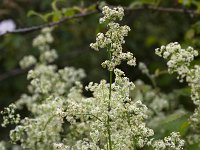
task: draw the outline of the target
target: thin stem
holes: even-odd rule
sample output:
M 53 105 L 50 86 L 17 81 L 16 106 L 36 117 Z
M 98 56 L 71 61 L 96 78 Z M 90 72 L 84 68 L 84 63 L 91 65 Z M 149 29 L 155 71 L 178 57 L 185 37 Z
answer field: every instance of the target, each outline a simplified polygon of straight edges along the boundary
M 111 135 L 110 122 L 110 118 L 109 113 L 111 109 L 111 101 L 112 87 L 112 73 L 113 75 L 112 71 L 109 71 L 109 97 L 108 108 L 107 123 L 107 128 L 108 140 L 109 150 L 112 150 L 112 144 Z M 110 62 L 112 58 L 112 54 L 109 48 L 108 51 L 109 58 Z
M 56 115 L 54 115 L 50 117 L 47 121 L 43 129 L 44 130 L 45 130 L 47 126 Z
M 112 143 L 111 136 L 110 123 L 110 118 L 108 114 L 107 119 L 107 126 L 108 140 L 109 150 L 112 150 Z
M 153 86 L 156 90 L 158 88 L 155 80 L 155 76 L 148 74 L 147 75 L 152 83 Z
M 156 71 L 154 76 L 156 77 L 160 77 L 158 76 L 165 74 L 169 74 L 168 70 L 160 70 L 162 71 L 158 70 L 160 71 Z
M 109 103 L 108 108 L 109 112 L 111 108 L 110 109 L 111 105 L 110 107 L 111 100 L 111 96 L 112 88 L 112 78 L 113 74 L 112 76 L 113 72 L 111 70 L 109 73 Z

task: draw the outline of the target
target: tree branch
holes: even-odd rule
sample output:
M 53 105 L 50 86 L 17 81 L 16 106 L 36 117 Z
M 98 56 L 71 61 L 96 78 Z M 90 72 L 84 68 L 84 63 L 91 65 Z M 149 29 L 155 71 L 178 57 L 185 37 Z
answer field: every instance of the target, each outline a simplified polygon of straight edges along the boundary
M 127 11 L 133 11 L 146 10 L 144 9 L 149 10 L 162 12 L 175 13 L 183 13 L 191 15 L 200 15 L 200 12 L 193 10 L 189 9 L 177 8 L 166 8 L 162 7 L 148 6 L 142 6 L 144 7 L 133 8 L 127 7 L 123 8 Z
M 20 28 L 13 31 L 9 31 L 1 35 L 0 36 L 4 36 L 5 34 L 14 33 L 18 33 L 31 32 L 37 30 L 39 30 L 46 27 L 52 27 L 57 26 L 65 22 L 66 21 L 77 18 L 85 17 L 90 15 L 98 13 L 101 10 L 98 10 L 98 6 L 96 11 L 94 11 L 83 13 L 77 14 L 73 16 L 68 17 L 64 17 L 58 21 L 44 24 L 33 26 L 32 27 Z M 132 8 L 128 7 L 124 7 L 124 10 L 127 11 L 134 11 L 149 10 L 162 12 L 175 13 L 183 13 L 191 15 L 200 15 L 200 12 L 194 10 L 179 8 L 166 8 L 162 7 L 148 6 L 142 6 L 144 7 Z M 114 7 L 116 6 L 112 6 L 110 7 Z
M 24 28 L 20 28 L 12 31 L 8 31 L 5 33 L 1 35 L 0 36 L 2 36 L 6 34 L 13 33 L 18 33 L 31 32 L 33 31 L 42 29 L 46 27 L 52 27 L 57 26 L 63 23 L 63 22 L 77 18 L 85 17 L 93 14 L 97 13 L 97 11 L 92 11 L 90 12 L 82 13 L 74 15 L 75 16 L 65 17 L 62 18 L 58 21 L 57 21 L 49 23 L 38 25 Z

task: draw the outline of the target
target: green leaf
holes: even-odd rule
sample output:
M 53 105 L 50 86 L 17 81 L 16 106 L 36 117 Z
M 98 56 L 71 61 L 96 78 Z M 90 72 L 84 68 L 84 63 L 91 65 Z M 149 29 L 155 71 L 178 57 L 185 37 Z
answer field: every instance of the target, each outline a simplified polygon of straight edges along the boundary
M 50 13 L 48 13 L 44 15 L 43 16 L 46 22 L 47 21 L 48 21 L 49 18 L 55 14 L 52 12 Z
M 61 19 L 62 17 L 63 16 L 59 14 L 61 13 L 53 13 L 52 19 L 53 21 L 57 21 Z
M 190 87 L 187 87 L 183 88 L 174 90 L 174 92 L 180 95 L 185 96 L 190 96 L 191 92 L 191 88 Z
M 178 0 L 178 4 L 179 3 L 185 6 L 191 6 L 191 5 L 193 1 L 194 0 Z
M 51 4 L 53 10 L 52 14 L 53 13 L 52 17 L 53 16 L 52 20 L 54 21 L 58 21 L 59 20 L 63 17 L 61 9 L 60 11 L 59 8 L 57 6 L 57 2 L 61 2 L 65 0 L 54 0 Z
M 194 38 L 195 34 L 195 30 L 194 29 L 190 29 L 186 32 L 185 37 L 186 39 L 190 39 Z
M 76 10 L 73 8 L 66 8 L 62 10 L 62 11 L 65 17 L 66 16 L 73 16 L 74 15 Z
M 92 4 L 94 5 L 90 5 L 87 9 L 87 10 L 94 11 L 96 10 L 96 4 Z
M 27 14 L 28 17 L 33 16 L 37 16 L 41 18 L 42 20 L 46 21 L 45 16 L 32 10 L 30 10 Z
M 55 12 L 59 11 L 59 9 L 57 7 L 57 2 L 66 2 L 63 0 L 54 0 L 51 4 L 52 8 Z
M 190 122 L 186 121 L 185 122 L 184 121 L 180 127 L 180 131 L 179 129 L 181 135 L 185 135 L 188 129 L 190 124 L 188 123 Z

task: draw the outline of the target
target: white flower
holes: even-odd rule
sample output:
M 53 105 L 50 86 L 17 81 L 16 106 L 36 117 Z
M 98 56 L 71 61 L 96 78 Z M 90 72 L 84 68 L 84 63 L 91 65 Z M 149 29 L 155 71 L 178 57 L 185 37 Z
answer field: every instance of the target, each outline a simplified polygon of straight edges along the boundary
M 8 20 L 4 20 L 0 22 L 0 35 L 5 34 L 7 32 L 15 30 L 16 26 L 13 20 L 9 19 Z
M 200 84 L 199 86 L 200 80 L 200 66 L 198 65 L 193 65 L 191 64 L 195 57 L 198 56 L 198 51 L 189 46 L 188 48 L 184 49 L 181 48 L 180 43 L 179 45 L 176 41 L 175 43 L 171 43 L 166 46 L 162 46 L 160 49 L 156 49 L 156 54 L 168 60 L 167 61 L 168 70 L 170 73 L 174 73 L 174 72 L 178 74 L 178 76 L 177 78 L 181 81 L 179 82 L 183 82 L 184 79 L 186 79 L 186 81 L 191 88 L 191 97 L 195 105 L 197 105 L 197 108 L 196 108 L 194 113 L 190 118 L 193 127 L 198 130 L 200 126 L 200 118 L 199 120 L 200 112 Z
M 20 67 L 23 69 L 27 68 L 35 64 L 36 64 L 37 61 L 35 57 L 31 55 L 27 56 L 25 56 L 20 62 Z
M 106 22 L 109 29 L 105 34 L 103 33 L 98 33 L 96 37 L 96 41 L 95 43 L 91 43 L 90 46 L 93 49 L 97 51 L 100 49 L 105 48 L 111 53 L 110 59 L 105 61 L 102 63 L 102 67 L 106 68 L 110 71 L 113 71 L 116 66 L 121 64 L 122 61 L 126 60 L 128 65 L 135 66 L 136 64 L 136 59 L 134 58 L 132 53 L 128 52 L 126 53 L 122 52 L 122 44 L 126 43 L 125 42 L 124 37 L 127 36 L 129 31 L 130 31 L 130 27 L 126 26 L 127 25 L 121 26 L 117 23 L 114 22 L 114 21 L 122 19 L 124 15 L 124 11 L 123 8 L 119 7 L 111 9 L 107 6 L 105 6 L 104 8 L 103 6 L 103 11 L 104 17 L 100 19 L 100 23 Z

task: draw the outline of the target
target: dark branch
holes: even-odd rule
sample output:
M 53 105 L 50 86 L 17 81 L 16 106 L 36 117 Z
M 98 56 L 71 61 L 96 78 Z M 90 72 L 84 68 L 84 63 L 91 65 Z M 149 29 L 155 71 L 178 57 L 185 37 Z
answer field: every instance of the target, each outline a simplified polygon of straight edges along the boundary
M 149 6 L 145 6 L 143 7 L 133 8 L 125 7 L 124 9 L 127 11 L 132 11 L 143 10 L 147 9 L 145 10 L 150 10 L 162 12 L 177 13 L 185 13 L 191 15 L 200 15 L 200 12 L 194 10 L 179 8 L 167 8 L 161 7 Z
M 77 14 L 73 16 L 68 17 L 64 17 L 58 21 L 44 24 L 34 26 L 30 27 L 17 29 L 13 31 L 7 32 L 1 35 L 0 36 L 2 36 L 9 33 L 20 33 L 29 32 L 42 29 L 43 28 L 48 27 L 52 27 L 57 26 L 61 24 L 66 21 L 77 18 L 79 18 L 91 15 L 100 12 L 99 9 L 98 5 L 97 4 L 97 9 L 98 10 L 89 12 Z M 160 7 L 150 6 L 146 6 L 144 7 L 132 8 L 128 7 L 124 7 L 125 11 L 132 11 L 149 10 L 162 12 L 177 13 L 184 13 L 192 15 L 200 15 L 200 12 L 198 12 L 194 10 L 185 9 L 179 8 L 168 8 Z M 110 7 L 114 7 L 116 6 L 112 6 Z
M 52 27 L 57 26 L 61 24 L 66 21 L 77 18 L 79 18 L 91 15 L 97 13 L 97 11 L 92 11 L 90 12 L 77 14 L 73 16 L 68 17 L 64 17 L 59 20 L 59 21 L 48 23 L 35 26 L 24 28 L 17 29 L 13 31 L 9 31 L 1 35 L 0 36 L 2 36 L 6 34 L 13 33 L 20 33 L 29 32 L 42 29 L 46 27 Z

